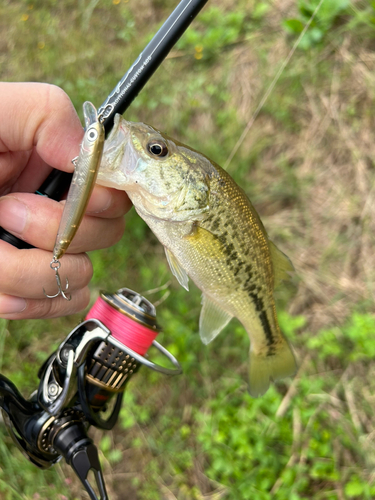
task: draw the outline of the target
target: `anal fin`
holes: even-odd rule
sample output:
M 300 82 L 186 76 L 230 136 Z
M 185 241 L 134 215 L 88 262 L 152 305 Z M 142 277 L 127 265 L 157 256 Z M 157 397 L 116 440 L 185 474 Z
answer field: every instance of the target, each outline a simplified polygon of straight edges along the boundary
M 199 330 L 201 339 L 204 344 L 210 343 L 230 321 L 233 316 L 222 309 L 222 307 L 204 295 L 202 297 L 202 308 L 199 323 Z

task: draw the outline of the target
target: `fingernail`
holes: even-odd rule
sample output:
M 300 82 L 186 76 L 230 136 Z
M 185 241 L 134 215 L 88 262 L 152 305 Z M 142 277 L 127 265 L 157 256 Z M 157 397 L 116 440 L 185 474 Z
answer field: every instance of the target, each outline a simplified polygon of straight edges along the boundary
M 90 199 L 87 209 L 87 214 L 97 214 L 103 212 L 108 209 L 110 205 L 112 200 L 112 196 L 108 189 L 104 188 L 105 187 L 96 186 L 93 194 Z
M 16 234 L 21 235 L 25 227 L 27 219 L 28 210 L 25 204 L 11 197 L 5 197 L 2 199 L 0 199 L 0 226 L 9 231 Z
M 22 298 L 4 294 L 0 294 L 0 314 L 8 314 L 19 313 L 25 310 L 27 305 L 26 300 Z

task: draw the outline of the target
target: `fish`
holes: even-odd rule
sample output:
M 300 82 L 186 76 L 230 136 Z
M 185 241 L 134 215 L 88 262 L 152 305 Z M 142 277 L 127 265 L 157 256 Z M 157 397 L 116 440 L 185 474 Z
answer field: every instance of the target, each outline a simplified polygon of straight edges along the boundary
M 199 333 L 204 344 L 211 342 L 234 316 L 242 323 L 250 338 L 249 373 L 249 393 L 255 397 L 265 394 L 271 382 L 296 373 L 296 362 L 291 347 L 282 333 L 277 319 L 274 295 L 275 286 L 288 279 L 294 268 L 288 257 L 277 248 L 269 238 L 259 216 L 246 195 L 225 170 L 204 155 L 146 124 L 130 122 L 117 114 L 114 127 L 105 144 L 97 181 L 101 185 L 126 191 L 140 217 L 144 220 L 164 247 L 167 260 L 173 274 L 182 286 L 188 290 L 189 277 L 202 292 L 202 307 L 199 320 Z

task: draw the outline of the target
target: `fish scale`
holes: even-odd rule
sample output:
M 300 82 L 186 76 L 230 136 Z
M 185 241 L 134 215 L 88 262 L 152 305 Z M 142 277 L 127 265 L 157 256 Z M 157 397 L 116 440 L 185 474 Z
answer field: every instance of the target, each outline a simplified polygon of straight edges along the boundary
M 202 308 L 199 324 L 202 341 L 207 344 L 216 337 L 232 317 L 237 317 L 248 333 L 250 340 L 249 389 L 252 396 L 259 396 L 266 391 L 271 381 L 293 374 L 295 370 L 295 361 L 291 350 L 279 327 L 273 295 L 275 284 L 287 278 L 293 267 L 288 258 L 271 242 L 257 213 L 244 192 L 224 170 L 205 156 L 145 124 L 127 122 L 119 115 L 115 120 L 114 128 L 106 142 L 98 178 L 100 184 L 125 190 L 132 201 L 138 214 L 143 218 L 165 248 L 167 259 L 172 271 L 182 286 L 188 289 L 188 277 L 202 290 Z
M 213 212 L 217 206 L 217 218 L 203 220 L 201 225 L 218 237 L 223 247 L 223 252 L 227 257 L 225 264 L 229 269 L 237 284 L 241 286 L 241 290 L 248 293 L 250 300 L 254 303 L 253 294 L 257 289 L 257 296 L 262 296 L 261 289 L 256 285 L 260 283 L 265 284 L 266 292 L 262 300 L 266 299 L 273 292 L 273 273 L 271 260 L 267 257 L 269 253 L 265 234 L 261 224 L 249 200 L 224 170 L 216 164 L 215 167 L 221 179 L 218 187 L 212 185 L 212 191 L 218 193 L 212 201 Z M 241 294 L 241 299 L 236 302 L 237 308 L 247 309 L 247 304 Z M 227 200 L 228 209 L 221 208 L 222 200 Z M 236 316 L 241 315 L 244 319 L 247 315 L 245 310 L 244 314 L 238 313 L 232 315 Z M 227 286 L 231 287 L 231 280 L 227 280 Z M 257 265 L 258 260 L 262 260 L 262 266 Z M 257 233 L 254 238 L 253 232 Z M 279 329 L 276 322 L 275 327 Z

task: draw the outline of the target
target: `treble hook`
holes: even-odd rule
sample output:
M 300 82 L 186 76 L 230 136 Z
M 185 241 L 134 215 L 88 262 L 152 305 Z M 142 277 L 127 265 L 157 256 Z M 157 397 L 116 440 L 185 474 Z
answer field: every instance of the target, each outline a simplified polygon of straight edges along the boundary
M 47 295 L 47 294 L 44 288 L 43 287 L 43 292 L 46 297 L 51 299 L 59 296 L 60 294 L 65 300 L 69 301 L 71 300 L 71 296 L 72 295 L 64 293 L 68 290 L 69 284 L 68 278 L 66 278 L 66 287 L 64 291 L 62 288 L 60 276 L 58 271 L 61 266 L 61 264 L 59 260 L 54 257 L 51 262 L 50 264 L 51 270 L 52 268 L 55 272 L 55 276 L 58 288 L 58 292 L 54 295 Z

